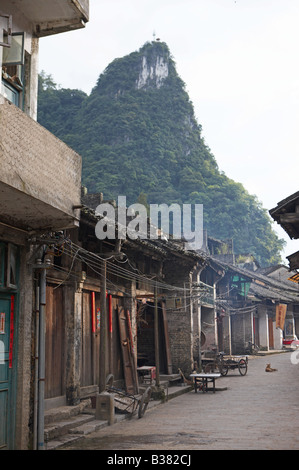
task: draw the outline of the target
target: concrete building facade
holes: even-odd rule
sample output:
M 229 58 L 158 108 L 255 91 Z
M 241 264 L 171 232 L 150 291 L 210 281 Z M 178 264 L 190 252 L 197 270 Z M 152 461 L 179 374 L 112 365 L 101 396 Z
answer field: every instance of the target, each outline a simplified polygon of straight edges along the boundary
M 40 37 L 84 27 L 89 15 L 89 4 L 87 0 L 66 1 L 3 0 L 1 4 L 0 21 L 0 65 L 1 69 L 0 92 L 0 312 L 1 319 L 0 343 L 3 347 L 0 365 L 0 448 L 13 449 L 36 448 L 43 445 L 36 430 L 33 437 L 29 433 L 32 420 L 38 423 L 38 415 L 43 414 L 42 397 L 44 376 L 43 363 L 44 329 L 44 303 L 43 294 L 46 267 L 43 245 L 35 243 L 37 238 L 46 237 L 52 231 L 76 228 L 79 221 L 79 212 L 76 208 L 80 202 L 81 157 L 69 148 L 36 122 L 37 111 L 38 49 Z M 34 323 L 38 319 L 35 311 L 39 311 L 39 324 Z M 36 372 L 36 382 L 31 381 Z

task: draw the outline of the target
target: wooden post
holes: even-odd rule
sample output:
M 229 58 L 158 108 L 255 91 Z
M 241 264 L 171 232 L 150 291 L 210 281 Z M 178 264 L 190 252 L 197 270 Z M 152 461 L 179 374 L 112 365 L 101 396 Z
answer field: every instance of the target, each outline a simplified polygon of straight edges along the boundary
M 92 378 L 93 382 L 91 383 L 95 384 L 96 382 L 96 366 L 97 362 L 96 357 L 96 346 L 95 348 L 96 340 L 96 318 L 95 297 L 95 292 L 91 292 L 91 308 L 92 328 L 91 344 L 92 356 Z
M 99 393 L 105 391 L 106 383 L 106 342 L 107 332 L 106 309 L 106 260 L 103 260 L 101 270 L 101 282 L 100 305 L 100 358 L 99 362 L 100 366 L 99 377 Z
M 112 300 L 112 296 L 110 293 L 108 296 L 109 320 L 109 343 L 110 347 L 109 352 L 109 373 L 112 373 L 113 367 L 113 334 L 112 336 L 113 330 L 113 311 Z
M 159 362 L 159 328 L 158 319 L 159 321 L 158 312 L 157 291 L 157 286 L 155 286 L 154 297 L 154 323 L 155 343 L 155 353 L 156 373 L 156 386 L 159 387 L 160 385 L 160 380 L 159 373 L 160 375 Z
M 170 376 L 172 373 L 172 365 L 171 352 L 169 338 L 168 328 L 168 324 L 166 310 L 165 302 L 162 302 L 162 312 L 164 328 L 165 346 L 166 350 L 167 366 L 167 371 Z

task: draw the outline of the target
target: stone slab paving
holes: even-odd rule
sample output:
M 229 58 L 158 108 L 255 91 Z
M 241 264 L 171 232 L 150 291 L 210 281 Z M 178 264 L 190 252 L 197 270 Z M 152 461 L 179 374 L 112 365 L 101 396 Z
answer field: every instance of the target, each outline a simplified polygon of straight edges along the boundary
M 229 371 L 228 377 L 222 377 L 215 383 L 222 391 L 204 393 L 192 391 L 177 397 L 163 404 L 148 410 L 142 419 L 133 418 L 102 429 L 63 449 L 132 450 L 242 450 L 299 450 L 299 363 L 299 353 L 288 353 L 257 357 L 249 360 L 248 374 L 243 377 L 236 371 Z M 271 367 L 279 370 L 269 373 L 264 370 L 267 363 L 271 363 Z

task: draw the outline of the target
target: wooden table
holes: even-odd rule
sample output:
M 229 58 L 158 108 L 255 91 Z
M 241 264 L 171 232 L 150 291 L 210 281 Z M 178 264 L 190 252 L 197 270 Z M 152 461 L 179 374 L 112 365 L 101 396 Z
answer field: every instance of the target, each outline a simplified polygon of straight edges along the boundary
M 212 383 L 213 384 L 212 389 L 213 389 L 213 393 L 215 393 L 215 380 L 221 376 L 221 374 L 219 373 L 194 373 L 189 375 L 191 376 L 189 377 L 194 377 L 195 381 L 195 393 L 197 393 L 198 384 L 201 383 L 202 385 L 202 391 L 204 392 L 208 392 L 208 383 Z

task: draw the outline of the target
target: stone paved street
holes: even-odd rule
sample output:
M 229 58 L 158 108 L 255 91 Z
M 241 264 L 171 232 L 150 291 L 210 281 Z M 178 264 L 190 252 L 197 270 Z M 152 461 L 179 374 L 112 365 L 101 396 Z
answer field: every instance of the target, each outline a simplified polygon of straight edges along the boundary
M 227 389 L 213 393 L 192 392 L 182 395 L 152 409 L 148 410 L 142 419 L 133 418 L 103 429 L 90 435 L 65 449 L 132 450 L 218 450 L 222 449 L 233 450 L 284 450 L 299 449 L 299 366 L 291 362 L 291 352 L 249 359 L 248 374 L 242 378 L 237 371 L 229 371 L 228 377 L 222 377 L 216 381 L 217 388 L 227 387 Z M 266 363 L 271 363 L 271 367 L 278 368 L 277 372 L 265 373 Z

